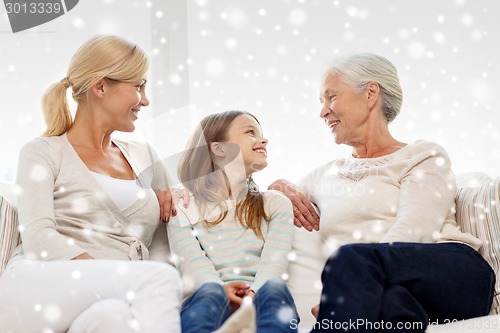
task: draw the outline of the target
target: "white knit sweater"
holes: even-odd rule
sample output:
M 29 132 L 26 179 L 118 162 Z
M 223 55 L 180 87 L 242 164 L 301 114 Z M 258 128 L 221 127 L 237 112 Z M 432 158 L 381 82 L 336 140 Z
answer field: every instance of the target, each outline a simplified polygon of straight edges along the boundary
M 113 141 L 120 149 L 130 164 L 144 190 L 136 199 L 132 205 L 121 211 L 115 204 L 79 157 L 65 135 L 38 138 L 26 144 L 20 153 L 17 176 L 19 223 L 21 230 L 22 244 L 16 249 L 15 254 L 22 253 L 29 259 L 48 260 L 68 260 L 86 252 L 97 259 L 148 259 L 148 247 L 159 222 L 159 207 L 157 199 L 152 189 L 153 180 L 162 179 L 164 170 L 149 147 L 144 144 Z M 162 185 L 158 183 L 155 188 Z
M 436 143 L 421 140 L 404 147 L 391 154 L 376 158 L 352 158 L 338 159 L 328 163 L 312 172 L 301 181 L 299 186 L 319 209 L 321 214 L 320 233 L 323 240 L 332 251 L 339 246 L 350 243 L 385 242 L 408 242 L 431 243 L 451 241 L 465 243 L 477 250 L 481 245 L 481 241 L 469 234 L 462 233 L 457 227 L 454 214 L 456 187 L 455 177 L 452 172 L 449 158 L 445 150 Z

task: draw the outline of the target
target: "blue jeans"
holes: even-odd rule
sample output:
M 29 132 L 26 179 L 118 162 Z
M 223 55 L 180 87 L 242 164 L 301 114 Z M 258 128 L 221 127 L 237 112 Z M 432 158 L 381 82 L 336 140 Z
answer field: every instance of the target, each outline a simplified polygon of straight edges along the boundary
M 323 288 L 318 319 L 312 332 L 424 332 L 429 323 L 445 323 L 485 315 L 490 311 L 494 291 L 495 275 L 488 263 L 473 249 L 466 245 L 457 243 L 426 244 L 414 243 L 395 243 L 391 244 L 355 244 L 343 246 L 330 257 L 324 268 L 322 275 Z
M 269 280 L 257 291 L 254 301 L 256 307 L 257 325 L 257 333 L 274 333 L 297 332 L 297 329 L 292 329 L 292 323 L 298 323 L 299 319 L 295 304 L 287 286 L 284 282 L 276 280 Z
M 221 285 L 214 283 L 208 283 L 203 285 L 192 295 L 184 301 L 181 311 L 181 318 L 182 332 L 187 333 L 194 332 L 198 333 L 211 332 L 219 328 L 230 315 L 230 304 Z M 297 332 L 291 328 L 290 321 L 298 322 L 298 316 L 293 299 L 285 283 L 277 280 L 269 280 L 259 289 L 254 299 L 254 303 L 256 307 L 257 325 L 257 333 Z
M 222 286 L 216 283 L 205 283 L 197 291 L 183 302 L 181 309 L 181 325 L 183 333 L 195 333 L 212 332 L 220 327 L 230 315 L 230 304 Z

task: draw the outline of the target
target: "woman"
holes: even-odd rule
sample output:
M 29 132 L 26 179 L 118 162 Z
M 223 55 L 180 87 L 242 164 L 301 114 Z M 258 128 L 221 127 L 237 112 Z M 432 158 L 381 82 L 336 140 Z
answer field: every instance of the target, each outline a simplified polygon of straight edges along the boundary
M 275 181 L 269 188 L 282 190 L 294 203 L 295 224 L 304 226 L 307 230 L 319 229 L 322 239 L 331 246 L 332 253 L 322 273 L 323 290 L 316 323 L 313 332 L 326 328 L 333 331 L 368 332 L 403 329 L 422 333 L 429 322 L 443 322 L 463 319 L 489 314 L 495 277 L 490 267 L 476 251 L 481 245 L 479 240 L 458 230 L 453 213 L 456 186 L 448 155 L 442 147 L 435 143 L 420 140 L 410 144 L 404 143 L 392 137 L 387 125 L 399 114 L 402 101 L 402 92 L 394 65 L 384 58 L 373 54 L 356 54 L 338 59 L 325 75 L 319 96 L 322 106 L 320 115 L 338 143 L 352 146 L 352 154 L 346 158 L 335 160 L 315 170 L 305 178 L 298 189 L 284 180 Z M 320 229 L 311 202 L 317 206 L 321 216 Z M 414 323 L 410 329 L 405 324 Z
M 44 115 L 47 123 L 47 129 L 43 137 L 37 138 L 24 146 L 19 157 L 17 180 L 19 190 L 18 207 L 22 241 L 0 280 L 0 307 L 5 317 L 0 326 L 8 332 L 180 332 L 179 308 L 180 304 L 179 276 L 174 268 L 164 263 L 145 261 L 149 256 L 148 247 L 159 224 L 160 209 L 156 195 L 151 188 L 160 184 L 165 174 L 150 148 L 143 144 L 119 141 L 111 138 L 114 131 L 131 132 L 135 129 L 134 122 L 149 103 L 145 91 L 148 61 L 143 51 L 127 41 L 115 36 L 96 36 L 82 45 L 72 59 L 66 77 L 49 88 L 43 98 Z M 77 103 L 77 109 L 73 122 L 66 98 L 68 87 Z M 155 172 L 141 173 L 155 167 Z M 155 174 L 154 179 L 144 175 Z
M 253 298 L 256 309 L 256 332 L 293 332 L 289 322 L 297 319 L 295 304 L 282 277 L 286 270 L 288 262 L 287 257 L 291 248 L 293 227 L 291 202 L 283 195 L 275 191 L 260 192 L 252 177 L 253 173 L 267 167 L 267 140 L 263 136 L 261 126 L 255 117 L 248 112 L 228 111 L 207 116 L 200 122 L 200 127 L 191 137 L 179 164 L 179 178 L 187 189 L 193 194 L 194 202 L 186 209 L 181 206 L 178 217 L 168 224 L 169 243 L 178 260 L 178 266 L 185 281 L 192 281 L 193 293 L 183 303 L 181 314 L 182 329 L 184 333 L 193 332 L 211 332 L 221 326 L 231 314 L 239 308 L 246 296 Z M 220 332 L 242 332 L 255 326 L 254 317 L 247 314 L 252 312 L 247 308 L 232 315 Z

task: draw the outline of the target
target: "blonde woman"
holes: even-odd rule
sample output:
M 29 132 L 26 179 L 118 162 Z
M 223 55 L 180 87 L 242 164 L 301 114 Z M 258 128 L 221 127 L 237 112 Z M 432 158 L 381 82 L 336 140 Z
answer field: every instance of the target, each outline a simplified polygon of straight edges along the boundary
M 194 200 L 188 208 L 180 207 L 179 216 L 168 224 L 169 239 L 172 250 L 178 257 L 180 270 L 184 280 L 194 291 L 183 303 L 181 313 L 182 333 L 197 332 L 211 332 L 219 328 L 232 313 L 236 311 L 222 327 L 219 332 L 249 332 L 256 326 L 258 332 L 293 332 L 289 321 L 298 319 L 294 302 L 283 279 L 288 264 L 287 257 L 291 248 L 293 221 L 291 202 L 283 195 L 275 191 L 260 192 L 252 178 L 252 174 L 267 167 L 267 140 L 263 136 L 261 126 L 254 116 L 246 112 L 228 111 L 207 116 L 201 121 L 199 129 L 193 134 L 179 163 L 179 178 L 183 184 L 193 195 Z M 254 314 L 244 301 L 245 296 L 255 304 L 256 324 Z
M 180 302 L 179 278 L 176 270 L 167 264 L 148 261 L 148 247 L 160 221 L 160 207 L 152 186 L 159 179 L 149 179 L 142 176 L 142 171 L 159 166 L 151 149 L 147 145 L 116 140 L 111 135 L 116 131 L 131 132 L 135 129 L 134 123 L 149 103 L 145 91 L 148 60 L 142 50 L 135 45 L 115 36 L 96 36 L 82 45 L 72 59 L 66 77 L 49 88 L 43 98 L 44 115 L 47 123 L 47 129 L 43 136 L 35 139 L 24 146 L 20 154 L 17 178 L 19 213 L 22 242 L 0 280 L 0 326 L 3 332 L 83 332 L 180 332 L 179 308 Z M 67 88 L 71 90 L 78 107 L 73 121 L 66 98 Z

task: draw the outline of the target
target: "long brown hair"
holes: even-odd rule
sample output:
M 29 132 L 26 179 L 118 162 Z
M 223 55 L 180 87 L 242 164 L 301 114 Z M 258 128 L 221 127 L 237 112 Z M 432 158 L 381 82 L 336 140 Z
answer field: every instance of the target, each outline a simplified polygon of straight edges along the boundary
M 191 136 L 187 143 L 186 148 L 180 160 L 178 168 L 178 177 L 185 187 L 192 193 L 199 208 L 200 215 L 208 226 L 216 225 L 224 220 L 228 213 L 228 207 L 225 201 L 228 197 L 239 197 L 242 193 L 232 193 L 228 178 L 223 168 L 218 167 L 213 160 L 213 154 L 211 150 L 211 143 L 227 141 L 227 134 L 231 124 L 238 116 L 249 115 L 259 122 L 252 114 L 242 111 L 227 111 L 209 115 L 202 120 L 196 130 Z M 264 209 L 264 202 L 263 195 L 260 191 L 250 175 L 243 191 L 245 198 L 236 205 L 235 216 L 243 226 L 253 231 L 259 238 L 263 238 L 261 227 L 262 220 L 271 221 Z M 219 206 L 221 213 L 215 218 L 207 217 L 208 206 L 211 202 Z M 227 192 L 221 194 L 220 189 Z M 239 150 L 234 157 L 239 154 Z

